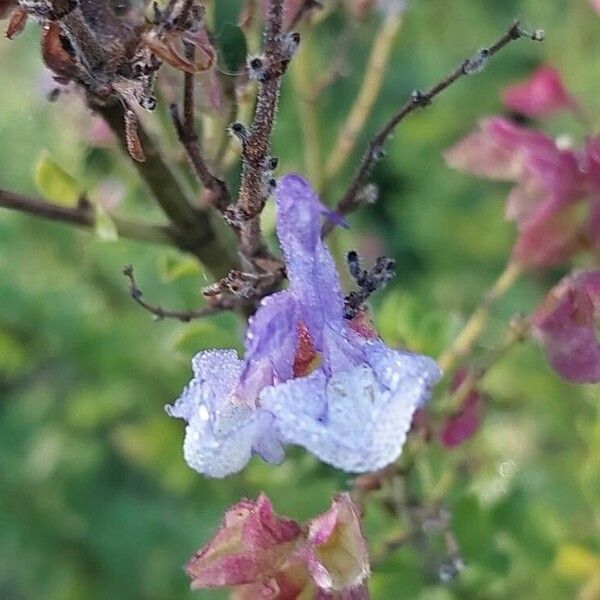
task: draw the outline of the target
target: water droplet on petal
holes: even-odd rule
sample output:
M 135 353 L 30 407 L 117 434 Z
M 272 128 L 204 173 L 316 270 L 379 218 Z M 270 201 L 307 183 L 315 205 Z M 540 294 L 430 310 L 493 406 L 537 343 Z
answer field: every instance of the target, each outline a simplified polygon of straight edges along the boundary
M 204 421 L 208 421 L 210 417 L 209 412 L 207 407 L 204 404 L 200 406 L 198 413 L 199 418 Z

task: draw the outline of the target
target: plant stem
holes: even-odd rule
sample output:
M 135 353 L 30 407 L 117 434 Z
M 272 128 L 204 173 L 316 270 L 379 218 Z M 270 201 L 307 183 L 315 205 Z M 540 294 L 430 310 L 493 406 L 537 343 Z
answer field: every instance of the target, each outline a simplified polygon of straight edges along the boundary
M 522 273 L 522 269 L 510 261 L 505 269 L 485 295 L 482 301 L 472 314 L 462 330 L 449 347 L 439 356 L 438 363 L 443 372 L 450 373 L 459 361 L 470 353 L 474 344 L 480 336 L 489 318 L 491 309 L 495 303 L 506 294 Z
M 339 134 L 325 167 L 325 178 L 327 182 L 335 177 L 344 166 L 355 147 L 359 136 L 364 127 L 366 122 L 370 115 L 380 90 L 393 45 L 402 23 L 402 15 L 399 11 L 391 14 L 384 19 L 375 37 L 370 56 L 368 60 L 362 84 L 355 102 Z
M 146 155 L 146 162 L 132 161 L 142 179 L 150 190 L 163 211 L 177 231 L 182 242 L 180 246 L 195 255 L 210 272 L 217 278 L 224 276 L 233 268 L 237 268 L 237 262 L 217 235 L 208 211 L 192 205 L 172 171 L 147 133 L 140 126 L 139 136 Z M 110 105 L 93 107 L 106 121 L 116 135 L 128 156 L 123 124 L 123 109 L 118 103 Z
M 489 59 L 513 41 L 524 38 L 528 38 L 534 41 L 543 41 L 543 35 L 541 31 L 528 32 L 522 29 L 518 21 L 514 21 L 502 36 L 488 47 L 480 50 L 472 57 L 465 60 L 452 71 L 427 90 L 423 92 L 418 90 L 414 91 L 409 98 L 384 125 L 372 139 L 363 155 L 361 162 L 345 194 L 337 204 L 336 211 L 343 216 L 359 207 L 361 203 L 361 194 L 375 165 L 383 156 L 383 147 L 396 128 L 404 119 L 417 110 L 429 106 L 437 96 L 460 79 L 478 71 Z M 327 221 L 322 230 L 323 238 L 334 228 L 333 221 Z
M 123 274 L 127 279 L 131 298 L 140 306 L 148 312 L 153 315 L 155 319 L 174 319 L 183 322 L 190 322 L 191 320 L 198 319 L 213 315 L 226 310 L 224 307 L 215 307 L 207 306 L 199 309 L 191 310 L 178 310 L 166 309 L 158 305 L 152 304 L 145 300 L 143 293 L 137 284 L 134 273 L 133 267 L 130 265 L 123 269 Z
M 87 229 L 93 228 L 95 224 L 94 208 L 86 204 L 72 208 L 52 204 L 43 200 L 28 197 L 17 193 L 4 190 L 0 190 L 0 207 L 9 209 L 61 223 Z M 125 219 L 111 215 L 111 219 L 115 225 L 117 232 L 120 237 L 141 241 L 178 246 L 181 242 L 178 237 L 177 231 L 169 226 L 147 223 Z

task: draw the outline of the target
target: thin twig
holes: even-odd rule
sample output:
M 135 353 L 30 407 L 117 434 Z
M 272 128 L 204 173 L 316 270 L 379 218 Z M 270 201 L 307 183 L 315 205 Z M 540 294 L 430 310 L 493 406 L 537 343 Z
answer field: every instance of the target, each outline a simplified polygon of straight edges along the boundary
M 490 58 L 511 42 L 523 38 L 528 38 L 534 41 L 543 41 L 543 32 L 537 30 L 532 33 L 522 29 L 518 21 L 514 21 L 504 34 L 489 47 L 481 49 L 472 57 L 465 60 L 454 70 L 425 92 L 415 91 L 402 107 L 394 114 L 370 142 L 366 151 L 363 156 L 360 166 L 343 198 L 338 203 L 336 209 L 340 214 L 345 215 L 357 208 L 360 203 L 360 192 L 366 183 L 374 165 L 383 157 L 383 146 L 400 122 L 417 109 L 430 105 L 434 98 L 464 76 L 478 72 L 484 67 L 486 62 Z M 323 227 L 322 234 L 327 235 L 334 227 L 332 221 L 327 221 Z
M 210 170 L 201 152 L 197 136 L 193 128 L 193 119 L 190 126 L 187 117 L 182 123 L 179 113 L 178 107 L 174 104 L 170 106 L 172 118 L 179 140 L 183 146 L 193 167 L 199 181 L 210 194 L 207 199 L 210 204 L 223 213 L 229 205 L 230 201 L 230 194 L 225 182 L 214 175 Z
M 193 133 L 195 133 L 194 118 L 194 74 L 190 72 L 184 72 L 184 90 L 183 111 L 184 119 L 183 124 L 186 131 Z M 194 61 L 195 48 L 189 44 L 186 49 L 186 58 L 192 62 Z
M 157 320 L 167 318 L 187 322 L 221 312 L 225 309 L 221 307 L 206 307 L 194 310 L 184 311 L 165 309 L 160 306 L 151 304 L 143 299 L 143 294 L 138 286 L 134 274 L 134 268 L 130 265 L 123 268 L 123 274 L 128 280 L 129 291 L 132 299 L 139 305 L 154 316 Z
M 203 157 L 195 129 L 194 114 L 194 73 L 185 72 L 184 77 L 183 104 L 183 122 L 176 104 L 172 104 L 170 108 L 173 122 L 180 142 L 184 147 L 198 179 L 209 193 L 207 201 L 219 211 L 224 212 L 230 203 L 230 194 L 226 184 L 212 173 Z M 193 61 L 195 49 L 192 45 L 186 43 L 186 59 Z
M 77 207 L 71 208 L 50 203 L 40 199 L 33 198 L 10 191 L 0 189 L 0 207 L 65 224 L 88 229 L 92 229 L 95 225 L 95 215 L 93 207 L 89 202 L 83 199 Z M 111 219 L 115 225 L 117 232 L 120 237 L 141 241 L 180 246 L 181 242 L 175 229 L 169 226 L 147 223 L 125 219 L 111 215 Z
M 236 110 L 235 121 L 242 123 L 248 122 L 251 120 L 256 99 L 256 87 L 251 85 L 246 85 L 241 92 L 237 92 L 236 103 Z M 230 171 L 235 164 L 239 161 L 241 154 L 241 150 L 240 141 L 233 136 L 230 136 L 224 156 L 221 162 L 223 172 L 226 173 Z

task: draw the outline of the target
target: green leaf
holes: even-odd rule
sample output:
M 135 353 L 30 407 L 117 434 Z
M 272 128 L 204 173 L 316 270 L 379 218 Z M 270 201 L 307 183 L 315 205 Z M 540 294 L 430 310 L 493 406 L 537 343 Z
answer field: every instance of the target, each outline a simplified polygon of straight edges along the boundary
M 115 223 L 99 202 L 94 205 L 95 213 L 95 219 L 94 230 L 97 237 L 101 240 L 107 242 L 112 242 L 117 241 L 119 237 L 118 234 Z
M 233 74 L 237 73 L 244 67 L 248 52 L 245 36 L 241 28 L 229 22 L 225 22 L 222 27 L 220 34 L 216 42 L 218 48 L 221 67 Z
M 34 171 L 34 179 L 36 186 L 45 199 L 59 205 L 72 207 L 76 206 L 81 194 L 81 187 L 73 177 L 63 169 L 47 151 L 43 151 L 37 161 Z
M 10 376 L 17 374 L 24 366 L 25 362 L 25 348 L 19 340 L 0 328 L 0 374 L 4 374 Z

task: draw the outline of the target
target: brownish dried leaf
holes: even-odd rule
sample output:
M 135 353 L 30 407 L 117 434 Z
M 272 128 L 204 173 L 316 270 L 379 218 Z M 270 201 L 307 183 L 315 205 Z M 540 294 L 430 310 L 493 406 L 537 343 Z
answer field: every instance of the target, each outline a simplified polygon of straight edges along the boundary
M 138 120 L 133 110 L 129 109 L 125 109 L 125 129 L 127 148 L 129 153 L 134 160 L 141 162 L 145 162 L 146 158 L 138 133 Z

